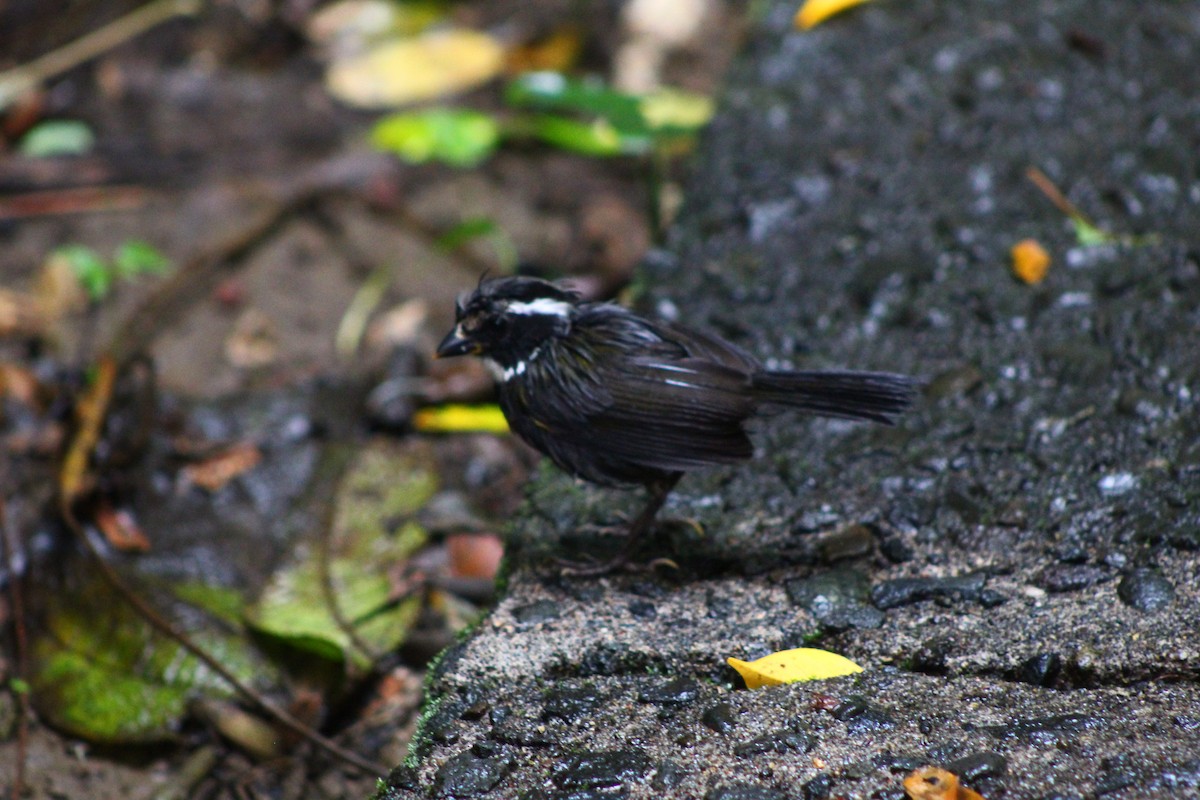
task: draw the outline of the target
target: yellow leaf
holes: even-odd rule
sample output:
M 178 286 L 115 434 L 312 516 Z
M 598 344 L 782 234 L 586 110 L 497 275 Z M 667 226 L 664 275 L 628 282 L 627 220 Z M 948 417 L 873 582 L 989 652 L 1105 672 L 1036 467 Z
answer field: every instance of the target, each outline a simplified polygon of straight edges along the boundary
M 773 653 L 750 663 L 729 657 L 726 662 L 741 674 L 749 690 L 768 686 L 842 676 L 864 671 L 857 664 L 842 656 L 831 652 L 813 648 L 799 648 Z
M 1051 262 L 1051 258 L 1047 251 L 1034 239 L 1025 239 L 1015 244 L 1011 249 L 1012 268 L 1015 275 L 1023 282 L 1031 285 L 1040 283 L 1045 279 Z
M 806 0 L 795 16 L 794 22 L 797 28 L 807 30 L 812 28 L 829 18 L 851 8 L 869 1 L 870 0 Z
M 472 89 L 494 78 L 502 68 L 504 52 L 499 42 L 485 33 L 464 29 L 429 32 L 416 37 L 386 41 L 361 54 L 332 64 L 326 77 L 327 89 L 336 97 L 349 105 L 364 108 L 382 108 L 428 100 Z
M 713 115 L 714 105 L 712 99 L 705 96 L 668 89 L 661 89 L 641 99 L 639 106 L 642 115 L 651 128 L 657 129 L 669 127 L 698 128 L 706 125 Z
M 497 405 L 474 406 L 449 404 L 440 406 L 421 409 L 414 414 L 413 425 L 417 431 L 429 433 L 455 433 L 474 432 L 507 433 L 509 429 L 503 413 Z

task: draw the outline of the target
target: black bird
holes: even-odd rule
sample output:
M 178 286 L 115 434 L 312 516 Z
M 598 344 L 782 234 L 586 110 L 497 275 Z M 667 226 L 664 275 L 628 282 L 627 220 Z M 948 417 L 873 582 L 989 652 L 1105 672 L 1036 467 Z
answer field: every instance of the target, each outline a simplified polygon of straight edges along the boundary
M 919 383 L 906 376 L 879 372 L 767 370 L 753 355 L 713 335 L 668 322 L 646 319 L 614 303 L 582 302 L 578 294 L 553 283 L 525 276 L 486 280 L 457 303 L 455 327 L 438 346 L 437 357 L 471 354 L 483 357 L 497 380 L 500 405 L 512 430 L 570 474 L 604 486 L 644 485 L 650 493 L 647 505 L 630 525 L 626 552 L 611 562 L 573 571 L 598 575 L 624 563 L 635 542 L 650 526 L 671 490 L 687 470 L 748 460 L 754 452 L 744 424 L 767 406 L 787 406 L 819 415 L 892 424 L 915 400 Z

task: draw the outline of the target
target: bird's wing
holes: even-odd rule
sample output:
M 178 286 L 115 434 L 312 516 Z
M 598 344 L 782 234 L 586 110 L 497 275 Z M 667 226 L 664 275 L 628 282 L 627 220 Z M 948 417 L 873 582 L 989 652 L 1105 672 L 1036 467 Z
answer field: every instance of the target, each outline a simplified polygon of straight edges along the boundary
M 664 340 L 672 342 L 684 350 L 689 357 L 714 362 L 747 374 L 752 374 L 762 369 L 761 362 L 745 350 L 713 334 L 674 323 L 656 321 L 650 324 Z
M 595 443 L 612 457 L 632 462 L 648 468 L 673 471 L 744 460 L 752 455 L 752 446 L 741 425 L 754 409 L 749 395 L 747 375 L 722 365 L 699 359 L 663 359 L 652 356 L 624 357 L 598 362 L 595 374 L 611 401 L 587 416 Z

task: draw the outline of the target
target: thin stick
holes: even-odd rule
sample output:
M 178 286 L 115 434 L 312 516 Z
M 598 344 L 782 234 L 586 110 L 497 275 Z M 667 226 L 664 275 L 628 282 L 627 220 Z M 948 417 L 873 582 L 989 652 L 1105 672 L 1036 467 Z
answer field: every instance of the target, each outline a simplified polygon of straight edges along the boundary
M 1071 203 L 1061 191 L 1045 173 L 1035 166 L 1030 166 L 1026 171 L 1026 176 L 1062 213 L 1071 218 L 1081 220 L 1091 225 L 1086 216 L 1075 206 Z
M 25 64 L 0 73 L 0 109 L 5 108 L 23 94 L 35 88 L 40 84 L 137 36 L 155 26 L 177 16 L 193 16 L 201 10 L 203 0 L 155 0 L 92 32 L 86 34 L 62 47 Z

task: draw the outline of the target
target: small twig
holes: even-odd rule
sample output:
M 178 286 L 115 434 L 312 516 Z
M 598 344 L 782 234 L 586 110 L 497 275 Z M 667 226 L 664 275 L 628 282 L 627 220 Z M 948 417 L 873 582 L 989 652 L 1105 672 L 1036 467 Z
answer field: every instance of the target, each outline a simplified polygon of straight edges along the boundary
M 125 210 L 139 208 L 146 204 L 149 194 L 144 188 L 136 186 L 86 186 L 78 187 L 36 191 L 0 197 L 0 220 L 8 220 L 64 214 Z
M 20 96 L 48 80 L 123 43 L 176 16 L 193 16 L 201 10 L 203 0 L 154 0 L 145 5 L 59 48 L 22 65 L 0 73 L 0 110 L 4 109 Z
M 1069 201 L 1061 191 L 1045 173 L 1035 166 L 1029 166 L 1026 171 L 1026 177 L 1063 213 L 1070 218 L 1082 221 L 1090 226 L 1095 227 L 1081 211 Z

